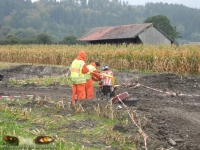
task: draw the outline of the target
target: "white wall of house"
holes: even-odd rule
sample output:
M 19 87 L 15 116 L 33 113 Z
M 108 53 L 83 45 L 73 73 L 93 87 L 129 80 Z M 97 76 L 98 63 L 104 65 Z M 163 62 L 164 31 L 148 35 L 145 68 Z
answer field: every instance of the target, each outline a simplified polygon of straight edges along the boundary
M 160 44 L 171 44 L 171 40 L 170 40 L 163 34 L 155 28 L 152 26 L 148 28 L 138 35 L 138 36 L 141 40 L 143 44 L 151 44 L 155 45 Z

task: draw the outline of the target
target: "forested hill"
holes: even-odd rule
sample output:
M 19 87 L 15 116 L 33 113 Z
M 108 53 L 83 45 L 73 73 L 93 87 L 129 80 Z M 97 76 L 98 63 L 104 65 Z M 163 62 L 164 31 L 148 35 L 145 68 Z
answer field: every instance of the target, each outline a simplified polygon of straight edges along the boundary
M 88 4 L 86 0 L 61 0 L 61 2 L 57 2 L 56 0 L 42 0 L 35 2 L 30 1 L 32 0 L 0 0 L 0 39 L 4 39 L 7 35 L 13 35 L 21 39 L 27 39 L 35 36 L 39 34 L 44 33 L 49 35 L 56 41 L 60 41 L 65 37 L 72 34 L 78 37 L 88 31 L 92 28 L 102 26 L 108 26 L 130 24 L 143 23 L 148 17 L 160 14 L 165 15 L 170 21 L 173 26 L 176 26 L 177 30 L 183 38 L 177 41 L 182 42 L 194 41 L 192 42 L 200 41 L 200 9 L 196 9 L 187 7 L 182 5 L 175 4 L 157 3 L 148 3 L 144 6 L 138 6 L 130 5 L 126 2 L 119 0 L 88 0 Z

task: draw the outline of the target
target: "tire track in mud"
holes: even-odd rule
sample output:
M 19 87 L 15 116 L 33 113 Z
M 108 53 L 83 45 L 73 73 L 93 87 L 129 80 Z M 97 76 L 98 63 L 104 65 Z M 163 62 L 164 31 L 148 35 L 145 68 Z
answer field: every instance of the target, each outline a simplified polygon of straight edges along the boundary
M 177 116 L 179 119 L 179 117 L 186 120 L 187 121 L 192 123 L 196 125 L 196 124 L 200 125 L 200 117 L 199 112 L 189 112 L 183 109 L 176 108 L 170 107 L 166 107 L 162 110 L 165 111 L 170 114 L 174 116 Z

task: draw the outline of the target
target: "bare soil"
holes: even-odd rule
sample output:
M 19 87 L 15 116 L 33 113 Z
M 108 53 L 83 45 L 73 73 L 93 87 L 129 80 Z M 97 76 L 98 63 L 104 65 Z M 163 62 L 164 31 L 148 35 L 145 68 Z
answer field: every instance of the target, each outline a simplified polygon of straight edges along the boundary
M 117 79 L 117 84 L 121 85 L 116 91 L 116 95 L 127 91 L 131 97 L 137 99 L 137 105 L 133 106 L 128 106 L 128 109 L 136 111 L 139 117 L 145 117 L 147 121 L 141 124 L 143 131 L 148 135 L 147 146 L 149 150 L 157 150 L 161 148 L 179 150 L 200 150 L 200 80 L 200 76 L 193 76 L 179 75 L 171 73 L 159 74 L 142 74 L 135 72 L 114 72 L 114 74 Z M 36 76 L 42 77 L 46 75 L 62 75 L 67 72 L 67 68 L 62 68 L 46 66 L 40 66 L 23 65 L 19 66 L 15 66 L 0 70 L 0 73 L 4 75 L 4 79 L 0 85 L 0 95 L 27 95 L 36 94 L 42 97 L 49 97 L 54 100 L 58 100 L 64 99 L 66 103 L 71 101 L 71 87 L 66 85 L 38 86 L 34 84 L 29 84 L 18 87 L 20 86 L 9 85 L 7 81 L 11 78 L 20 79 L 24 79 Z M 186 94 L 185 96 L 176 96 L 140 86 L 136 88 L 122 85 L 126 83 L 131 82 L 135 83 L 138 82 L 143 85 L 160 90 Z M 122 132 L 127 132 L 135 134 L 137 132 L 136 127 L 132 124 L 127 125 L 119 123 L 115 125 L 113 129 Z M 98 103 L 103 104 L 108 102 L 104 100 L 102 101 L 96 98 L 93 100 L 87 100 L 83 103 L 83 107 L 91 107 Z M 79 126 L 85 126 L 98 124 L 93 120 L 84 120 L 86 121 L 78 122 Z M 143 140 L 140 141 L 138 149 L 143 149 L 142 147 L 144 144 Z M 114 104 L 113 107 L 119 106 L 121 104 Z M 118 113 L 126 110 L 122 108 Z M 68 114 L 62 111 L 62 115 L 66 115 Z M 67 128 L 71 127 L 68 123 Z M 73 128 L 76 127 L 73 122 Z M 189 94 L 197 94 L 194 96 Z M 58 129 L 62 127 L 58 127 Z

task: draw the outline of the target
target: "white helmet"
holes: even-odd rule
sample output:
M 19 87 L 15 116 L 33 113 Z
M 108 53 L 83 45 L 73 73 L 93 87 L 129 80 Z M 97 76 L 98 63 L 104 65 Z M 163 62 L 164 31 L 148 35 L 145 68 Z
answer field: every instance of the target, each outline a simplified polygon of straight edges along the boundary
M 109 70 L 109 66 L 108 65 L 104 65 L 102 69 L 103 70 Z

